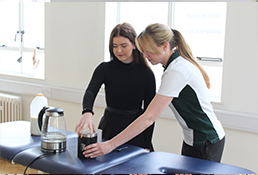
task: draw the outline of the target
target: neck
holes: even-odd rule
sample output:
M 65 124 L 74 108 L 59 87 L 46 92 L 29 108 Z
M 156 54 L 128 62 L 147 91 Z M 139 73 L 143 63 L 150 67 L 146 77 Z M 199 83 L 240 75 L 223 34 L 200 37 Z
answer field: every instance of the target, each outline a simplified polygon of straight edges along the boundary
M 163 60 L 162 64 L 164 68 L 166 66 L 169 59 L 174 52 L 172 50 L 168 50 L 168 52 L 165 52 L 164 58 L 165 56 L 164 62 Z

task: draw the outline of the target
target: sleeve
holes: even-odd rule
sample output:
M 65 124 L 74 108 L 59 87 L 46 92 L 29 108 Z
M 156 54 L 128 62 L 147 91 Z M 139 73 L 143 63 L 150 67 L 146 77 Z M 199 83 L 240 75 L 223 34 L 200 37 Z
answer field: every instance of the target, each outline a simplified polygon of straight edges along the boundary
M 156 85 L 154 73 L 150 70 L 150 73 L 148 74 L 148 78 L 145 79 L 147 80 L 146 83 L 145 91 L 144 102 L 144 111 L 145 111 L 150 103 L 154 97 L 156 93 Z M 152 151 L 154 151 L 153 149 L 152 142 L 152 138 L 155 124 L 153 123 L 152 125 L 147 128 L 144 132 L 144 135 L 146 147 L 147 148 Z
M 146 82 L 145 91 L 143 104 L 144 108 L 144 112 L 145 111 L 150 103 L 154 97 L 156 93 L 156 83 L 154 74 L 151 69 L 150 71 L 149 69 L 149 72 L 147 76 L 146 77 Z
M 104 63 L 101 63 L 94 71 L 90 82 L 85 92 L 83 99 L 83 109 L 85 108 L 89 109 L 93 109 L 93 105 L 96 97 L 102 84 L 104 83 L 105 79 L 105 74 Z
M 169 71 L 163 73 L 160 87 L 157 94 L 171 97 L 175 97 L 177 98 L 182 89 L 187 85 L 187 80 L 181 72 L 173 70 L 169 70 Z

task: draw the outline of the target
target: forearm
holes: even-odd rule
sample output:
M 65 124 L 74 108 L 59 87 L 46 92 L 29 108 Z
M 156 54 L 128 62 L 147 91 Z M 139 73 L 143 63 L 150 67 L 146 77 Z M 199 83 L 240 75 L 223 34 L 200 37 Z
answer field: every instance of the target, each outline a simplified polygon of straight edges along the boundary
M 83 109 L 87 108 L 88 109 L 93 109 L 94 102 L 97 94 L 97 92 L 94 92 L 95 90 L 94 91 L 87 89 L 85 92 L 83 99 L 82 105 Z

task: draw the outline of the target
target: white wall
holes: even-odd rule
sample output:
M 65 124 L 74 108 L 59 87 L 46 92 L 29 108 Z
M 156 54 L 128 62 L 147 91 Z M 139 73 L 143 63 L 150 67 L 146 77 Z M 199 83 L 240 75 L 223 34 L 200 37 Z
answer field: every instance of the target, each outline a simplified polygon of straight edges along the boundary
M 68 130 L 73 131 L 81 116 L 81 99 L 95 67 L 104 60 L 104 57 L 105 3 L 101 2 L 73 3 L 52 3 L 46 3 L 46 38 L 45 42 L 46 70 L 46 80 L 40 80 L 31 79 L 0 75 L 0 91 L 8 92 L 14 94 L 21 95 L 23 99 L 23 116 L 24 120 L 29 120 L 29 105 L 36 93 L 42 90 L 42 86 L 51 90 L 51 94 L 48 97 L 49 101 L 49 105 L 59 107 L 64 109 Z M 222 162 L 247 168 L 252 170 L 258 172 L 258 132 L 254 129 L 258 124 L 258 104 L 257 100 L 258 96 L 258 85 L 257 81 L 258 67 L 258 29 L 257 25 L 258 19 L 258 3 L 228 3 L 228 14 L 226 29 L 225 49 L 223 78 L 222 99 L 222 104 L 213 104 L 217 114 L 226 129 L 226 145 Z M 180 127 L 175 119 L 165 117 L 173 114 L 169 110 L 156 121 L 155 131 L 153 140 L 156 151 L 163 151 L 172 152 L 180 154 L 182 139 L 182 132 Z M 100 95 L 94 108 L 96 114 L 94 118 L 96 126 L 103 113 L 104 107 L 103 95 Z M 251 129 L 249 133 L 248 129 L 249 125 Z
M 104 40 L 104 12 L 105 10 L 104 3 L 71 3 L 46 3 L 46 38 L 45 43 L 46 55 L 46 83 L 53 86 L 58 86 L 76 89 L 84 89 L 90 79 L 93 68 L 100 62 L 103 61 L 104 45 L 103 38 Z
M 226 109 L 232 111 L 244 112 L 249 113 L 258 114 L 258 102 L 255 97 L 258 97 L 258 86 L 257 79 L 258 71 L 257 73 L 258 63 L 258 26 L 257 28 L 258 14 L 257 10 L 258 6 L 258 3 L 229 3 L 228 7 L 226 29 L 225 52 L 225 56 L 223 74 L 222 100 L 223 106 L 220 108 Z

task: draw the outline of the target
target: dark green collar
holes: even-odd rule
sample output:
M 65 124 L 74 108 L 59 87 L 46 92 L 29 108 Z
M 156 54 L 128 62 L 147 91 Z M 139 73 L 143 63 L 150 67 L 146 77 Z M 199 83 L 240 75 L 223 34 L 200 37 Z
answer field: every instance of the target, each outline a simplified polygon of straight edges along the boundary
M 164 68 L 164 72 L 166 70 L 170 63 L 178 57 L 181 55 L 176 51 L 170 56 L 170 57 L 165 67 Z

